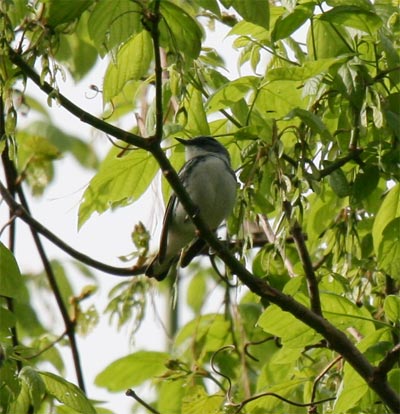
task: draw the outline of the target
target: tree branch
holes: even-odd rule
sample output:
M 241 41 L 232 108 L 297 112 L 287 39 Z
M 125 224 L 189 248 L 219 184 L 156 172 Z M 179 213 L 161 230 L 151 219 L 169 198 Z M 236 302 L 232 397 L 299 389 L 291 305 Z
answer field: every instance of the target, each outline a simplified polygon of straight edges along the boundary
M 155 85 L 156 91 L 155 95 L 156 109 L 156 127 L 155 136 L 158 142 L 161 142 L 163 133 L 163 117 L 162 94 L 162 72 L 163 70 L 161 62 L 160 46 L 159 35 L 160 37 L 159 29 L 158 25 L 161 17 L 160 14 L 160 0 L 156 0 L 154 3 L 154 10 L 151 22 L 151 35 L 153 42 L 153 46 L 155 62 Z
M 35 229 L 31 227 L 31 232 L 40 257 L 41 258 L 48 281 L 55 298 L 63 320 L 65 326 L 65 330 L 69 340 L 74 365 L 79 387 L 85 392 L 85 386 L 82 368 L 80 362 L 80 357 L 75 335 L 75 324 L 71 319 L 68 313 L 68 310 L 62 298 L 61 292 L 54 273 L 38 234 Z M 29 213 L 29 208 L 22 189 L 21 186 L 17 186 L 17 193 L 25 210 Z
M 387 353 L 385 357 L 379 364 L 377 369 L 376 370 L 375 375 L 379 377 L 385 377 L 388 372 L 393 368 L 395 364 L 400 362 L 400 343 L 398 343 Z
M 133 267 L 129 268 L 111 266 L 93 259 L 90 257 L 74 249 L 32 217 L 25 207 L 17 202 L 11 195 L 0 180 L 0 193 L 4 200 L 8 205 L 13 214 L 18 217 L 23 221 L 34 231 L 41 234 L 58 247 L 74 258 L 89 266 L 110 274 L 117 276 L 132 276 L 141 274 L 144 272 L 144 268 L 137 268 Z
M 32 80 L 42 91 L 50 97 L 56 98 L 60 105 L 73 115 L 77 117 L 80 121 L 84 122 L 105 133 L 130 144 L 143 149 L 147 149 L 147 140 L 139 136 L 123 130 L 108 123 L 98 118 L 83 110 L 68 99 L 56 89 L 46 82 L 41 82 L 40 76 L 36 72 L 35 70 L 28 65 L 20 55 L 10 48 L 9 53 L 10 60 L 21 69 L 22 73 Z
M 349 153 L 345 156 L 336 160 L 322 170 L 319 171 L 319 180 L 329 175 L 334 171 L 338 169 L 344 165 L 348 162 L 352 160 L 357 160 L 363 150 L 361 149 L 351 149 Z
M 9 150 L 7 140 L 5 140 L 5 147 L 1 155 L 7 186 L 11 194 L 15 195 L 15 182 L 14 171 L 12 167 L 12 163 L 9 157 Z M 14 252 L 15 248 L 15 225 L 14 214 L 9 207 L 9 221 L 10 225 L 9 234 L 9 241 L 8 243 L 10 251 Z M 6 134 L 5 121 L 5 115 L 3 95 L 1 93 L 0 100 L 0 138 L 5 139 Z M 16 325 L 10 328 L 11 336 L 11 341 L 13 346 L 16 347 L 19 345 L 18 333 Z M 14 299 L 10 297 L 6 297 L 7 310 L 14 314 Z M 22 366 L 22 362 L 17 359 L 16 362 L 17 370 L 21 372 Z
M 307 285 L 311 306 L 311 310 L 318 315 L 322 316 L 322 311 L 319 292 L 318 286 L 318 282 L 315 274 L 314 269 L 305 241 L 303 233 L 301 227 L 296 219 L 291 229 L 291 233 L 295 243 L 305 274 Z M 287 219 L 290 224 L 291 211 L 291 207 L 287 200 L 284 204 L 284 209 Z

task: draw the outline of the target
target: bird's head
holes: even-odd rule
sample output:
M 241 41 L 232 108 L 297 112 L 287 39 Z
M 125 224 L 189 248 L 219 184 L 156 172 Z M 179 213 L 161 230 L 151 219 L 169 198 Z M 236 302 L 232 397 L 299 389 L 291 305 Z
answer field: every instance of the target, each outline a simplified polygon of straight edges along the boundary
M 189 160 L 197 156 L 206 155 L 214 155 L 224 159 L 230 164 L 230 157 L 228 152 L 224 146 L 214 138 L 207 136 L 199 136 L 189 140 L 185 140 L 180 138 L 175 138 L 185 146 L 186 155 L 186 159 Z

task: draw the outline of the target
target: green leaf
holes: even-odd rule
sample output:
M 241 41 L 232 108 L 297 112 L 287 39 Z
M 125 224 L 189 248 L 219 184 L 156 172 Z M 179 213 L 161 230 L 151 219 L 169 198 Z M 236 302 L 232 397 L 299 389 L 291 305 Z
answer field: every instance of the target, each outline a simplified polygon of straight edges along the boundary
M 39 373 L 35 370 L 28 366 L 24 366 L 19 375 L 22 381 L 26 383 L 30 399 L 35 410 L 38 410 L 42 402 L 46 390 L 45 385 Z
M 285 119 L 291 119 L 295 117 L 299 117 L 313 132 L 318 134 L 325 140 L 329 142 L 333 139 L 328 129 L 319 116 L 309 111 L 300 108 L 296 108 L 289 112 Z
M 75 81 L 80 81 L 93 67 L 98 57 L 98 53 L 96 49 L 89 38 L 87 26 L 89 14 L 85 13 L 80 19 L 75 31 L 64 34 L 60 37 L 60 43 L 56 55 L 57 60 L 64 62 Z
M 0 296 L 3 296 L 11 298 L 18 298 L 20 291 L 20 287 L 23 283 L 23 282 L 19 268 L 14 256 L 10 250 L 0 241 Z
M 285 116 L 295 107 L 301 108 L 305 106 L 305 103 L 301 96 L 300 84 L 298 82 L 290 80 L 269 82 L 264 85 L 258 90 L 254 107 L 258 110 L 260 114 L 266 118 L 273 118 L 278 119 Z
M 288 13 L 279 17 L 275 23 L 274 27 L 271 34 L 271 38 L 275 41 L 287 38 L 300 27 L 312 16 L 315 5 L 312 1 L 311 3 L 304 3 L 296 6 L 293 12 Z
M 33 137 L 40 137 L 47 140 L 49 145 L 39 142 L 33 147 L 34 143 L 25 150 L 29 153 L 24 158 L 29 158 L 35 151 L 35 157 L 45 157 L 48 159 L 55 159 L 60 156 L 60 153 L 69 152 L 84 168 L 95 168 L 98 163 L 97 157 L 92 146 L 77 136 L 68 133 L 53 125 L 50 121 L 36 121 L 30 124 L 21 134 L 21 146 L 28 145 L 23 139 L 27 139 L 25 133 Z M 53 149 L 50 145 L 55 146 L 57 150 Z M 46 146 L 42 148 L 45 144 Z
M 282 341 L 283 346 L 293 349 L 297 349 L 302 348 L 308 344 L 317 342 L 322 338 L 319 334 L 289 313 L 281 310 L 277 305 L 270 305 L 263 313 L 260 317 L 257 323 L 265 332 L 280 337 Z
M 311 25 L 307 34 L 307 48 L 310 53 L 310 58 L 317 60 L 325 58 L 331 58 L 340 56 L 352 52 L 347 45 L 352 43 L 352 39 L 344 28 L 340 27 L 334 27 L 328 22 L 317 18 L 313 20 L 313 25 Z
M 174 53 L 182 53 L 195 60 L 199 56 L 201 48 L 202 32 L 197 22 L 185 11 L 177 5 L 165 0 L 160 3 L 160 11 L 162 15 L 162 18 L 159 25 L 160 35 L 160 41 L 161 45 L 168 48 Z
M 31 402 L 29 392 L 29 388 L 26 382 L 22 382 L 16 399 L 12 401 L 8 408 L 7 414 L 16 413 L 28 413 L 31 408 Z
M 177 379 L 173 381 L 165 381 L 161 382 L 159 391 L 157 399 L 157 408 L 160 413 L 177 413 L 181 412 L 182 399 L 185 393 L 186 384 L 186 380 Z
M 378 262 L 379 267 L 383 270 L 393 278 L 399 280 L 400 280 L 400 217 L 397 217 L 386 225 L 383 231 L 377 254 Z
M 19 171 L 24 173 L 27 181 L 31 188 L 34 195 L 38 195 L 42 194 L 44 190 L 54 177 L 54 173 L 53 162 L 61 157 L 61 153 L 57 147 L 49 141 L 42 135 L 36 135 L 34 131 L 32 133 L 28 128 L 26 130 L 17 134 L 17 141 L 19 144 L 19 148 L 18 167 Z
M 152 48 L 152 43 L 150 35 L 146 30 L 143 30 L 124 44 L 118 53 L 115 62 L 111 61 L 105 75 L 103 89 L 104 87 L 104 102 L 107 102 L 121 91 L 127 82 L 133 80 L 139 80 L 147 74 L 153 55 Z
M 54 397 L 60 402 L 70 407 L 83 414 L 96 414 L 96 411 L 90 402 L 79 387 L 67 381 L 63 378 L 49 372 L 40 372 L 40 375 L 46 387 L 47 393 Z
M 379 169 L 375 166 L 366 166 L 363 170 L 358 173 L 354 181 L 352 188 L 352 203 L 357 204 L 366 198 L 374 191 L 378 184 L 379 180 Z
M 79 229 L 84 223 L 95 212 L 102 213 L 111 208 L 116 206 L 127 205 L 133 202 L 139 198 L 149 186 L 155 175 L 158 170 L 158 165 L 154 158 L 148 152 L 141 150 L 133 150 L 123 157 L 119 157 L 120 149 L 113 147 L 101 165 L 97 174 L 93 177 L 85 191 L 79 208 L 78 219 L 78 223 Z
M 400 297 L 395 295 L 390 295 L 385 298 L 384 304 L 384 308 L 385 314 L 389 321 L 393 323 L 399 323 L 400 319 Z
M 47 24 L 52 27 L 55 27 L 61 24 L 68 23 L 77 18 L 93 3 L 93 0 L 81 0 L 77 1 L 65 0 L 46 0 L 43 2 L 47 3 L 46 11 L 47 13 Z
M 257 25 L 263 27 L 268 30 L 269 28 L 269 0 L 256 0 L 258 1 L 250 0 L 232 0 L 231 3 L 232 7 L 242 16 L 245 21 L 256 24 Z
M 202 275 L 201 271 L 191 278 L 190 283 L 187 290 L 187 303 L 190 308 L 196 313 L 194 314 L 199 314 L 200 311 L 206 298 L 207 286 L 206 280 L 203 273 Z
M 368 11 L 361 7 L 344 5 L 346 6 L 338 6 L 324 13 L 320 17 L 320 19 L 333 23 L 360 30 L 371 35 L 375 33 L 382 25 L 382 20 L 375 13 Z
M 187 123 L 185 127 L 193 136 L 204 135 L 210 135 L 210 131 L 209 126 L 204 108 L 201 90 L 190 88 L 190 100 L 188 106 Z
M 188 346 L 192 347 L 195 343 L 195 350 L 198 355 L 211 351 L 212 352 L 222 347 L 231 343 L 232 339 L 229 327 L 230 323 L 220 314 L 208 314 L 202 315 L 185 324 L 178 333 L 175 339 L 175 344 L 178 348 Z
M 373 226 L 372 231 L 373 240 L 375 253 L 378 254 L 380 245 L 383 238 L 383 233 L 386 227 L 391 221 L 400 216 L 400 183 L 392 187 L 384 199 L 376 215 Z
M 14 313 L 3 307 L 0 307 L 0 320 L 1 322 L 0 331 L 6 332 L 7 334 L 9 333 L 8 329 L 14 327 L 16 324 L 16 317 Z
M 166 364 L 170 356 L 166 353 L 151 351 L 139 351 L 119 359 L 113 362 L 97 375 L 95 382 L 96 385 L 107 389 L 112 392 L 125 390 L 128 388 L 140 385 L 145 381 L 160 375 L 166 370 Z
M 141 15 L 141 6 L 136 2 L 124 0 L 101 0 L 97 2 L 90 16 L 88 23 L 88 27 L 89 33 L 99 53 L 103 56 L 114 47 L 120 44 L 139 31 L 144 29 L 140 21 Z M 68 0 L 72 5 L 73 1 Z
M 208 414 L 221 412 L 218 410 L 222 407 L 225 397 L 221 394 L 208 395 L 205 391 L 203 386 L 198 385 L 191 388 L 187 390 L 187 395 L 183 398 L 182 403 L 182 413 L 189 414 L 203 414 L 208 413 Z
M 243 77 L 227 83 L 218 89 L 209 99 L 207 103 L 207 110 L 210 112 L 214 112 L 231 106 L 245 97 L 257 87 L 259 80 L 256 76 L 244 76 Z
M 298 394 L 308 380 L 303 378 L 296 378 L 289 380 L 280 382 L 280 383 L 270 387 L 266 391 L 265 389 L 261 390 L 277 394 L 285 398 L 285 397 L 293 401 L 295 398 L 294 396 Z M 280 400 L 271 396 L 267 396 L 264 398 L 259 398 L 253 401 L 246 405 L 250 413 L 272 413 L 276 414 L 281 412 L 284 413 L 289 413 L 292 411 L 280 410 L 276 408 L 281 404 Z M 280 369 L 279 367 L 274 369 Z
M 373 317 L 365 307 L 359 307 L 347 298 L 338 294 L 330 293 L 321 293 L 320 297 L 321 299 L 323 314 L 334 326 L 343 331 L 350 327 L 354 327 L 363 335 L 371 334 L 375 330 Z
M 266 75 L 266 79 L 270 81 L 281 80 L 304 81 L 315 76 L 328 71 L 332 65 L 339 63 L 346 58 L 332 58 L 320 59 L 313 61 L 307 61 L 301 66 L 293 66 L 287 67 L 273 68 L 268 71 Z
M 342 198 L 347 196 L 350 194 L 351 190 L 350 186 L 344 173 L 341 168 L 339 168 L 335 170 L 328 176 L 328 179 L 329 183 L 333 190 L 337 195 L 338 197 Z
M 368 391 L 368 386 L 366 382 L 349 364 L 345 364 L 343 382 L 339 390 L 339 393 L 336 400 L 334 405 L 333 412 L 338 413 L 347 413 L 352 408 L 356 406 L 361 399 Z

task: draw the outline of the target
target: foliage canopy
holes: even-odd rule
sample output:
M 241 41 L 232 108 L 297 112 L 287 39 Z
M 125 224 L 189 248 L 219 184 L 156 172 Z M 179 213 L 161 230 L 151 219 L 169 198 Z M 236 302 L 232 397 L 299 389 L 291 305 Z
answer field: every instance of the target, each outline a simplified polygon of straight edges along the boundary
M 98 310 L 81 305 L 87 297 L 96 294 L 96 285 L 85 286 L 80 293 L 74 292 L 65 262 L 50 261 L 39 237 L 40 233 L 76 259 L 79 270 L 97 284 L 89 267 L 132 278 L 113 287 L 106 312 L 116 318 L 119 327 L 133 320 L 138 327 L 144 316 L 147 297 L 156 284 L 141 276 L 149 256 L 149 232 L 138 222 L 131 237 L 135 248 L 129 267 L 116 268 L 84 256 L 36 221 L 29 211 L 29 195 L 43 197 L 63 154 L 70 153 L 82 167 L 94 169 L 94 177 L 84 191 L 78 213 L 80 227 L 95 214 L 136 203 L 162 170 L 165 176 L 162 192 L 167 199 L 171 186 L 214 252 L 209 262 L 196 260 L 189 272 L 190 282 L 180 289 L 182 277 L 156 287 L 169 296 L 173 288 L 184 297 L 194 317 L 186 324 L 176 325 L 178 308 L 171 308 L 171 346 L 165 352 L 143 349 L 116 360 L 96 376 L 96 384 L 114 392 L 126 391 L 142 408 L 165 414 L 185 413 L 386 413 L 400 411 L 399 323 L 400 243 L 400 59 L 399 55 L 400 15 L 397 0 L 268 1 L 264 0 L 7 0 L 1 3 L 0 62 L 0 146 L 5 174 L 0 186 L 3 204 L 8 206 L 11 220 L 2 223 L 9 240 L 0 243 L 0 413 L 110 413 L 99 402 L 88 400 L 76 337 L 98 322 Z M 171 138 L 199 135 L 217 136 L 228 148 L 240 182 L 236 209 L 226 225 L 230 243 L 221 243 L 199 218 L 174 170 L 183 164 L 182 150 Z M 101 59 L 108 59 L 102 89 L 104 112 L 97 118 L 64 97 L 62 77 L 67 74 L 79 82 Z M 84 122 L 117 140 L 100 162 L 85 138 L 67 134 L 52 124 L 51 104 L 56 102 Z M 14 256 L 17 219 L 30 226 L 44 269 L 41 275 L 22 274 Z M 216 25 L 228 27 L 243 76 L 229 78 L 220 50 L 206 47 L 206 34 Z M 65 329 L 61 335 L 39 318 L 32 295 L 54 295 Z M 70 345 L 78 384 L 63 379 L 65 363 L 58 349 L 62 340 Z M 50 108 L 46 108 L 25 93 L 26 82 L 35 82 L 47 97 Z M 206 299 L 214 288 L 224 292 L 224 306 L 205 312 Z M 154 400 L 144 402 L 131 388 L 149 382 L 153 384 Z M 136 113 L 136 122 L 124 131 L 116 126 L 128 114 Z M 21 129 L 20 121 L 24 111 L 33 120 Z M 51 363 L 54 372 L 43 371 L 43 362 Z

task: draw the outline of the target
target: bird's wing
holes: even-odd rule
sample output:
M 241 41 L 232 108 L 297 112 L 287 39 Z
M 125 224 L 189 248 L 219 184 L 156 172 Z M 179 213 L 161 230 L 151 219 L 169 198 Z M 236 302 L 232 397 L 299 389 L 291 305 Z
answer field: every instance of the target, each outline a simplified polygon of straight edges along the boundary
M 160 263 L 164 261 L 167 248 L 168 237 L 169 227 L 173 218 L 174 211 L 179 201 L 175 194 L 172 194 L 168 202 L 164 217 L 162 231 L 160 241 L 159 255 L 158 255 Z M 180 179 L 185 188 L 188 184 L 188 178 L 192 169 L 196 164 L 204 159 L 204 156 L 197 156 L 187 161 L 181 169 L 178 174 Z
M 160 240 L 159 254 L 158 255 L 160 263 L 164 261 L 167 248 L 169 226 L 172 220 L 174 207 L 178 200 L 175 194 L 172 194 L 168 202 L 166 210 L 164 216 L 162 231 L 161 235 Z

